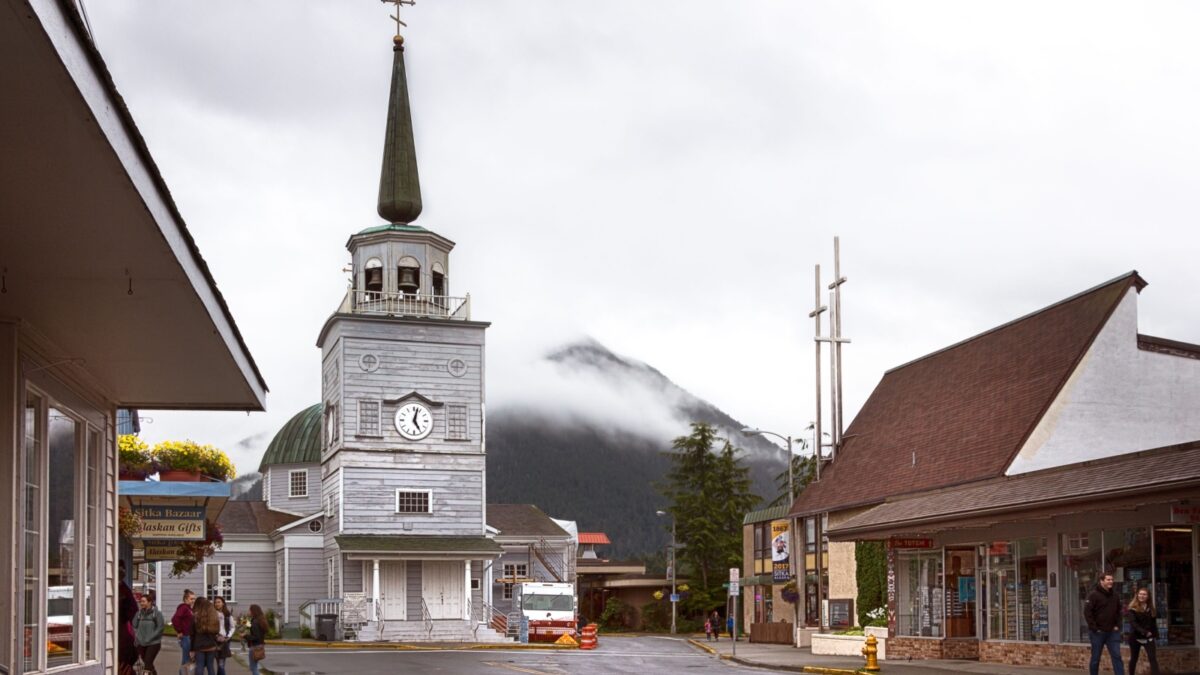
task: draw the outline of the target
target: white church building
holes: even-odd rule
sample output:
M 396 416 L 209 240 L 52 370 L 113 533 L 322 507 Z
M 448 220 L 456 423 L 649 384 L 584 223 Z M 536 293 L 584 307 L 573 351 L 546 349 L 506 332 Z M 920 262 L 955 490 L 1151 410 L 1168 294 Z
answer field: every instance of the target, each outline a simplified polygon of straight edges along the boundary
M 485 466 L 485 333 L 489 324 L 472 318 L 469 294 L 453 295 L 449 239 L 413 223 L 422 211 L 401 38 L 396 37 L 378 210 L 386 222 L 353 234 L 346 245 L 352 257 L 352 284 L 340 306 L 326 321 L 316 340 L 321 352 L 321 402 L 297 413 L 277 433 L 262 459 L 263 502 L 229 501 L 220 519 L 225 541 L 221 550 L 190 575 L 175 580 L 158 575 L 160 605 L 172 608 L 185 587 L 206 595 L 222 594 L 239 614 L 255 603 L 275 610 L 284 624 L 313 626 L 317 614 L 337 614 L 339 634 L 363 640 L 497 641 L 507 639 L 512 583 L 529 580 L 574 581 L 575 544 L 568 531 L 531 505 L 488 505 Z

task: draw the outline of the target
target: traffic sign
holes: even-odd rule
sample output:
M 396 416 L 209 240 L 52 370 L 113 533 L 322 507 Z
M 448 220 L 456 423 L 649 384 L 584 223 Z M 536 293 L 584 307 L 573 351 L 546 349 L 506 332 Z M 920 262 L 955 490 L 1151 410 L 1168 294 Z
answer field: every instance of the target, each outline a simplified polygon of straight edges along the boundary
M 740 595 L 740 582 L 736 580 L 729 582 L 729 596 L 736 596 Z
M 729 569 L 729 579 L 731 583 L 737 583 L 740 579 L 740 568 L 735 567 Z
M 672 593 L 670 596 L 670 601 L 674 603 L 675 603 L 679 602 L 680 598 L 679 594 L 677 593 Z

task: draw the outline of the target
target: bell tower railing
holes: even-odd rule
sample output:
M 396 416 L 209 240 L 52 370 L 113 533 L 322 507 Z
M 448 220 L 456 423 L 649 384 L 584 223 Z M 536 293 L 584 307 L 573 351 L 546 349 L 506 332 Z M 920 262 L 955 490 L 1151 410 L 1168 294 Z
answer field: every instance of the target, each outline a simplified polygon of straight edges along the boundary
M 351 288 L 347 293 L 338 311 L 339 313 L 424 318 L 435 318 L 466 321 L 470 321 L 470 294 L 460 297 L 414 293 L 371 291 Z

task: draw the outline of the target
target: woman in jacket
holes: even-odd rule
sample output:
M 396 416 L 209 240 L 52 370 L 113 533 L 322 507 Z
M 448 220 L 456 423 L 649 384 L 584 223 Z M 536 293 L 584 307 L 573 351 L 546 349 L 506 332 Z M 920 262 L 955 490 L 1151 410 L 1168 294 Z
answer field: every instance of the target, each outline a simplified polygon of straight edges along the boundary
M 252 604 L 249 609 L 250 615 L 249 628 L 245 640 L 249 653 L 249 665 L 252 675 L 259 675 L 259 657 L 265 653 L 262 648 L 264 647 L 268 628 L 265 616 L 260 606 L 256 604 Z
M 193 657 L 196 663 L 195 670 L 196 675 L 203 673 L 210 675 L 216 675 L 216 664 L 220 646 L 217 640 L 220 628 L 220 615 L 209 601 L 203 597 L 195 600 L 193 628 L 191 638 L 191 646 Z
M 226 602 L 223 597 L 218 596 L 213 599 L 213 605 L 219 615 L 220 627 L 217 638 L 220 647 L 218 651 L 217 662 L 217 675 L 226 675 L 225 666 L 226 661 L 232 655 L 230 642 L 234 634 L 235 623 Z
M 1142 587 L 1137 592 L 1127 609 L 1129 622 L 1131 629 L 1129 636 L 1130 656 L 1129 668 L 1127 672 L 1131 675 L 1135 673 L 1140 651 L 1144 649 L 1150 664 L 1152 675 L 1158 675 L 1159 671 L 1156 655 L 1156 641 L 1158 637 L 1157 622 L 1155 609 L 1149 597 L 1148 589 Z
M 165 625 L 164 618 L 160 610 L 154 606 L 151 596 L 143 595 L 138 599 L 139 610 L 135 616 L 133 623 L 137 652 L 143 663 L 143 674 L 156 675 L 154 664 L 155 659 L 161 647 L 161 640 Z
M 191 636 L 193 628 L 194 618 L 193 605 L 196 599 L 195 594 L 190 589 L 183 591 L 182 602 L 178 605 L 170 623 L 178 637 L 181 653 L 181 665 L 189 663 L 191 659 Z

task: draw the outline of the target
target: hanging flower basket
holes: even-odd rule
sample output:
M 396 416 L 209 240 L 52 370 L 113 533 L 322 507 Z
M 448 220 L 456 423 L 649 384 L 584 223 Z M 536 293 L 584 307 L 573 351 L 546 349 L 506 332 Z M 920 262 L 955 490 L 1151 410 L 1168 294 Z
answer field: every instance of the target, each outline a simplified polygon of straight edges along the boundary
M 221 546 L 223 542 L 223 535 L 221 529 L 215 522 L 207 521 L 206 526 L 207 537 L 203 542 L 197 541 L 184 542 L 179 547 L 179 557 L 172 566 L 170 576 L 176 578 L 180 577 L 195 570 L 206 558 L 212 556 Z
M 797 588 L 796 582 L 794 580 L 787 583 L 781 590 L 781 596 L 783 600 L 791 604 L 798 604 L 800 597 Z
M 120 507 L 118 520 L 120 536 L 126 539 L 131 539 L 140 535 L 143 528 L 143 519 L 141 515 L 125 507 Z

